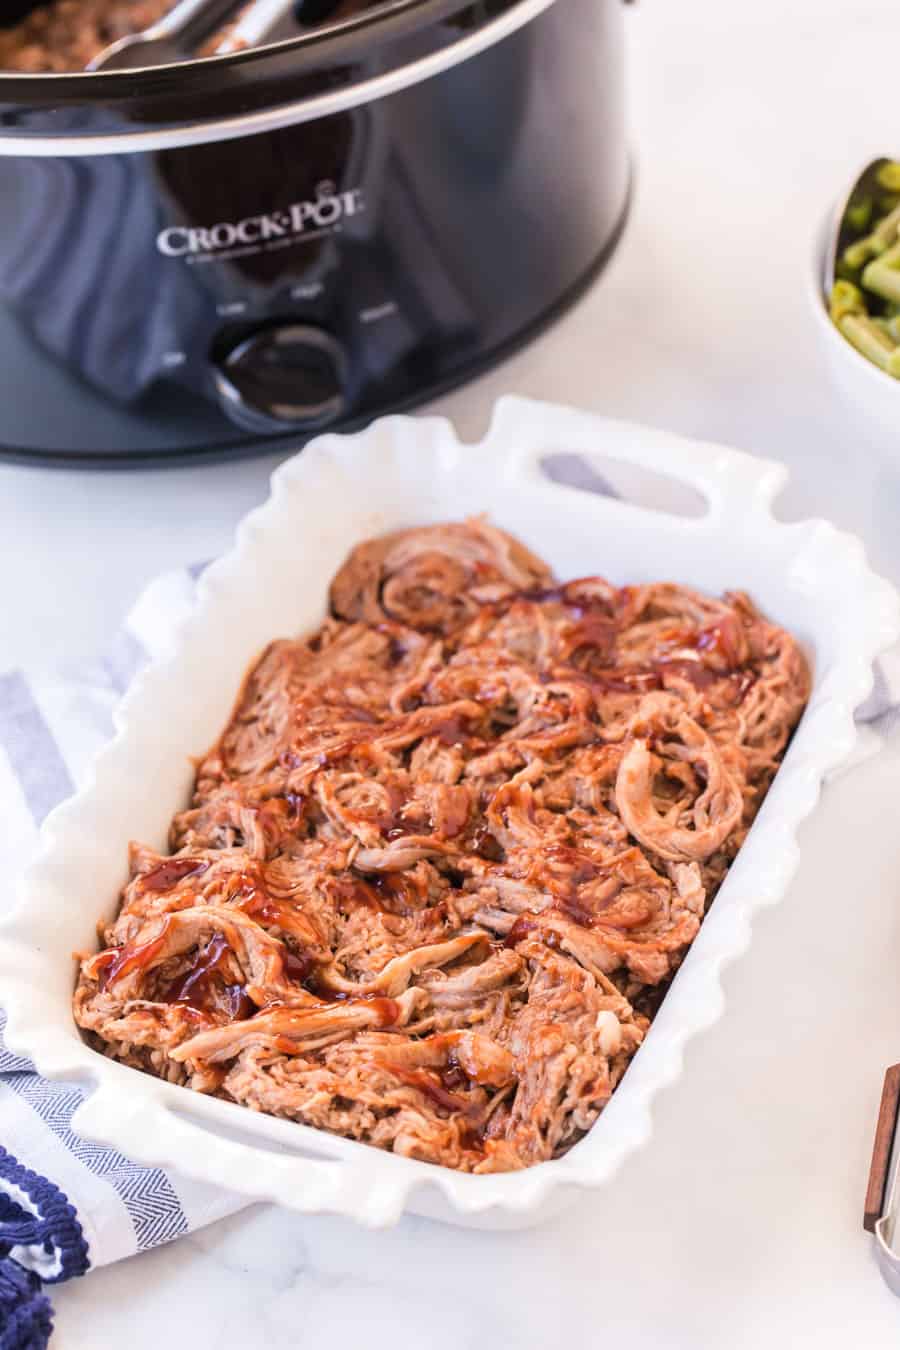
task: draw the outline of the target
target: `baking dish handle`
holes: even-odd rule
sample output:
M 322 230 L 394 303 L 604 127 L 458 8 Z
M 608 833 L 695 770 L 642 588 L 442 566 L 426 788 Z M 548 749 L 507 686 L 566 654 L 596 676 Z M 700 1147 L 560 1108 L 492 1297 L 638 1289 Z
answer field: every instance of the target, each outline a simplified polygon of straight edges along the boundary
M 343 1215 L 374 1229 L 389 1226 L 401 1216 L 407 1193 L 397 1177 L 385 1177 L 373 1169 L 362 1169 L 345 1160 L 312 1157 L 275 1144 L 265 1148 L 243 1139 L 232 1139 L 197 1119 L 190 1118 L 191 1101 L 177 1111 L 160 1099 L 135 1103 L 125 1092 L 99 1089 L 88 1097 L 73 1116 L 73 1128 L 83 1136 L 117 1148 L 125 1137 L 133 1141 L 128 1150 L 134 1160 L 153 1167 L 163 1165 L 189 1176 L 205 1176 L 224 1189 L 281 1204 L 289 1194 L 291 1208 L 306 1213 L 329 1213 Z
M 749 516 L 771 516 L 771 505 L 788 478 L 785 465 L 712 443 L 689 441 L 669 432 L 508 395 L 498 401 L 487 438 L 481 447 L 502 464 L 502 477 L 519 483 L 530 481 L 543 492 L 574 493 L 582 490 L 550 481 L 541 469 L 542 458 L 561 453 L 575 453 L 594 463 L 601 459 L 633 464 L 692 487 L 705 499 L 709 510 L 702 516 L 682 519 L 685 527 L 720 529 L 728 519 L 745 520 Z M 628 502 L 628 508 L 645 512 L 652 509 Z

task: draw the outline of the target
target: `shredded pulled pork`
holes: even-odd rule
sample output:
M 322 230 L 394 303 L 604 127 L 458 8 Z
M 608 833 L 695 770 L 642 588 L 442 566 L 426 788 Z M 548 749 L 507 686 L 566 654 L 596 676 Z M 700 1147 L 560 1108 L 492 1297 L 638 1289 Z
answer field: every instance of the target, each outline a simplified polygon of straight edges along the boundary
M 29 73 L 64 73 L 83 69 L 107 46 L 121 38 L 141 32 L 162 19 L 174 4 L 176 0 L 50 0 L 51 3 L 39 4 L 20 22 L 9 28 L 0 28 L 0 69 Z
M 112 1057 L 184 1085 L 411 1156 L 476 1173 L 521 1168 L 563 1153 L 590 1128 L 621 1078 L 762 801 L 809 695 L 808 669 L 797 644 L 736 592 L 718 601 L 671 584 L 617 588 L 596 576 L 557 585 L 543 562 L 499 529 L 477 520 L 394 534 L 359 545 L 333 581 L 330 616 L 311 638 L 273 642 L 249 672 L 230 723 L 198 767 L 193 803 L 172 821 L 169 857 L 134 844 L 119 914 L 103 931 L 104 950 L 82 962 L 74 1003 L 76 1019 Z

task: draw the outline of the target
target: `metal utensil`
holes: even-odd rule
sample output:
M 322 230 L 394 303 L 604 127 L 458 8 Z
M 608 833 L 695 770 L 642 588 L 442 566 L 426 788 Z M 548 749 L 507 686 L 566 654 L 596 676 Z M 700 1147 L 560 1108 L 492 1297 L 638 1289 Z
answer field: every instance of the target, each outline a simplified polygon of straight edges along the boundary
M 834 215 L 824 254 L 823 288 L 826 299 L 830 296 L 835 277 L 837 262 L 844 248 L 854 233 L 850 217 L 852 208 L 867 199 L 873 200 L 884 191 L 878 181 L 878 172 L 889 161 L 888 157 L 882 156 L 869 162 L 854 180 L 850 188 L 839 203 Z
M 90 71 L 129 70 L 176 63 L 189 57 L 239 9 L 246 0 L 181 0 L 165 17 L 141 32 L 123 37 L 103 49 L 86 68 Z
M 877 1124 L 864 1210 L 864 1228 L 874 1235 L 878 1263 L 886 1282 L 895 1294 L 900 1295 L 900 1257 L 898 1223 L 900 1215 L 900 1141 L 897 1137 L 898 1113 L 900 1109 L 900 1063 L 888 1069 L 885 1076 Z
M 307 7 L 301 0 L 256 0 L 244 8 L 238 19 L 215 49 L 216 54 L 223 54 L 261 45 L 266 42 L 279 40 L 282 36 L 290 36 L 298 31 L 297 15 L 303 20 Z M 334 0 L 326 0 L 327 9 L 336 8 Z

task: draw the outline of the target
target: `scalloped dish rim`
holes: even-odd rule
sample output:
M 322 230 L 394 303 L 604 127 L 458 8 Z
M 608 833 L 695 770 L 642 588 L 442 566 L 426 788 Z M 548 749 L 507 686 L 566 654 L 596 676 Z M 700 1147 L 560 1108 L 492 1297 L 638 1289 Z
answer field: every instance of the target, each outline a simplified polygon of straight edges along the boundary
M 748 947 L 753 914 L 784 897 L 800 858 L 795 831 L 814 808 L 823 779 L 851 754 L 858 738 L 853 713 L 870 692 L 876 655 L 900 638 L 900 599 L 892 586 L 870 570 L 858 540 L 821 521 L 781 523 L 770 510 L 787 472 L 772 461 L 645 427 L 509 396 L 497 404 L 489 431 L 478 444 L 462 444 L 447 419 L 391 416 L 352 436 L 321 435 L 275 470 L 270 498 L 241 522 L 235 546 L 200 578 L 194 614 L 180 627 L 170 652 L 138 676 L 116 713 L 116 735 L 98 756 L 85 785 L 46 819 L 39 856 L 23 875 L 18 906 L 0 925 L 0 982 L 8 1015 L 7 1042 L 49 1078 L 75 1080 L 89 1091 L 73 1120 L 73 1129 L 149 1165 L 162 1165 L 260 1200 L 274 1200 L 299 1211 L 341 1214 L 377 1228 L 408 1211 L 471 1226 L 516 1227 L 538 1222 L 582 1190 L 604 1184 L 652 1133 L 651 1102 L 659 1090 L 679 1076 L 686 1041 L 718 1019 L 724 1009 L 721 969 Z M 623 555 L 653 535 L 683 550 L 687 579 L 674 564 L 671 577 L 710 591 L 725 589 L 720 578 L 697 582 L 710 558 L 728 575 L 721 549 L 745 549 L 771 588 L 759 601 L 765 613 L 776 593 L 784 611 L 809 618 L 801 637 L 815 654 L 811 699 L 772 787 L 640 1050 L 594 1127 L 564 1157 L 518 1172 L 474 1176 L 382 1152 L 374 1147 L 177 1087 L 107 1059 L 82 1041 L 70 1013 L 61 1017 L 61 970 L 71 951 L 65 924 L 54 922 L 65 896 L 86 936 L 94 932 L 103 885 L 80 898 L 99 858 L 124 865 L 128 830 L 116 785 L 145 767 L 140 758 L 170 708 L 185 717 L 183 682 L 209 633 L 223 633 L 235 608 L 260 596 L 266 578 L 288 554 L 297 576 L 329 566 L 324 555 L 359 542 L 315 506 L 331 498 L 334 521 L 346 502 L 414 525 L 415 502 L 434 520 L 445 502 L 449 519 L 477 500 L 476 475 L 485 484 L 483 508 L 514 534 L 518 518 L 525 541 L 550 561 L 585 551 L 582 531 L 618 524 Z M 685 519 L 552 483 L 541 474 L 540 459 L 561 450 L 627 462 L 690 484 L 710 503 L 707 516 Z M 593 571 L 605 571 L 603 537 L 592 549 Z M 541 525 L 556 503 L 563 523 Z M 289 602 L 264 593 L 261 608 Z M 160 820 L 178 804 L 159 800 Z M 263 613 L 247 619 L 265 631 Z M 244 652 L 244 668 L 262 643 Z

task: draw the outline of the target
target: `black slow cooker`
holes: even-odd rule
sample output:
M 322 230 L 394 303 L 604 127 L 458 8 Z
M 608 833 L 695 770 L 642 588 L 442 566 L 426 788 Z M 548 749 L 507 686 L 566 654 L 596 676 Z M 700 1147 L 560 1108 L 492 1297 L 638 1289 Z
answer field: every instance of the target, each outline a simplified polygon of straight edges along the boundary
M 129 71 L 0 77 L 0 457 L 84 464 L 240 453 L 328 428 L 345 428 L 412 404 L 471 376 L 530 335 L 578 294 L 610 253 L 625 217 L 629 177 L 623 116 L 621 4 L 613 0 L 390 0 L 344 18 L 292 30 L 247 51 Z

